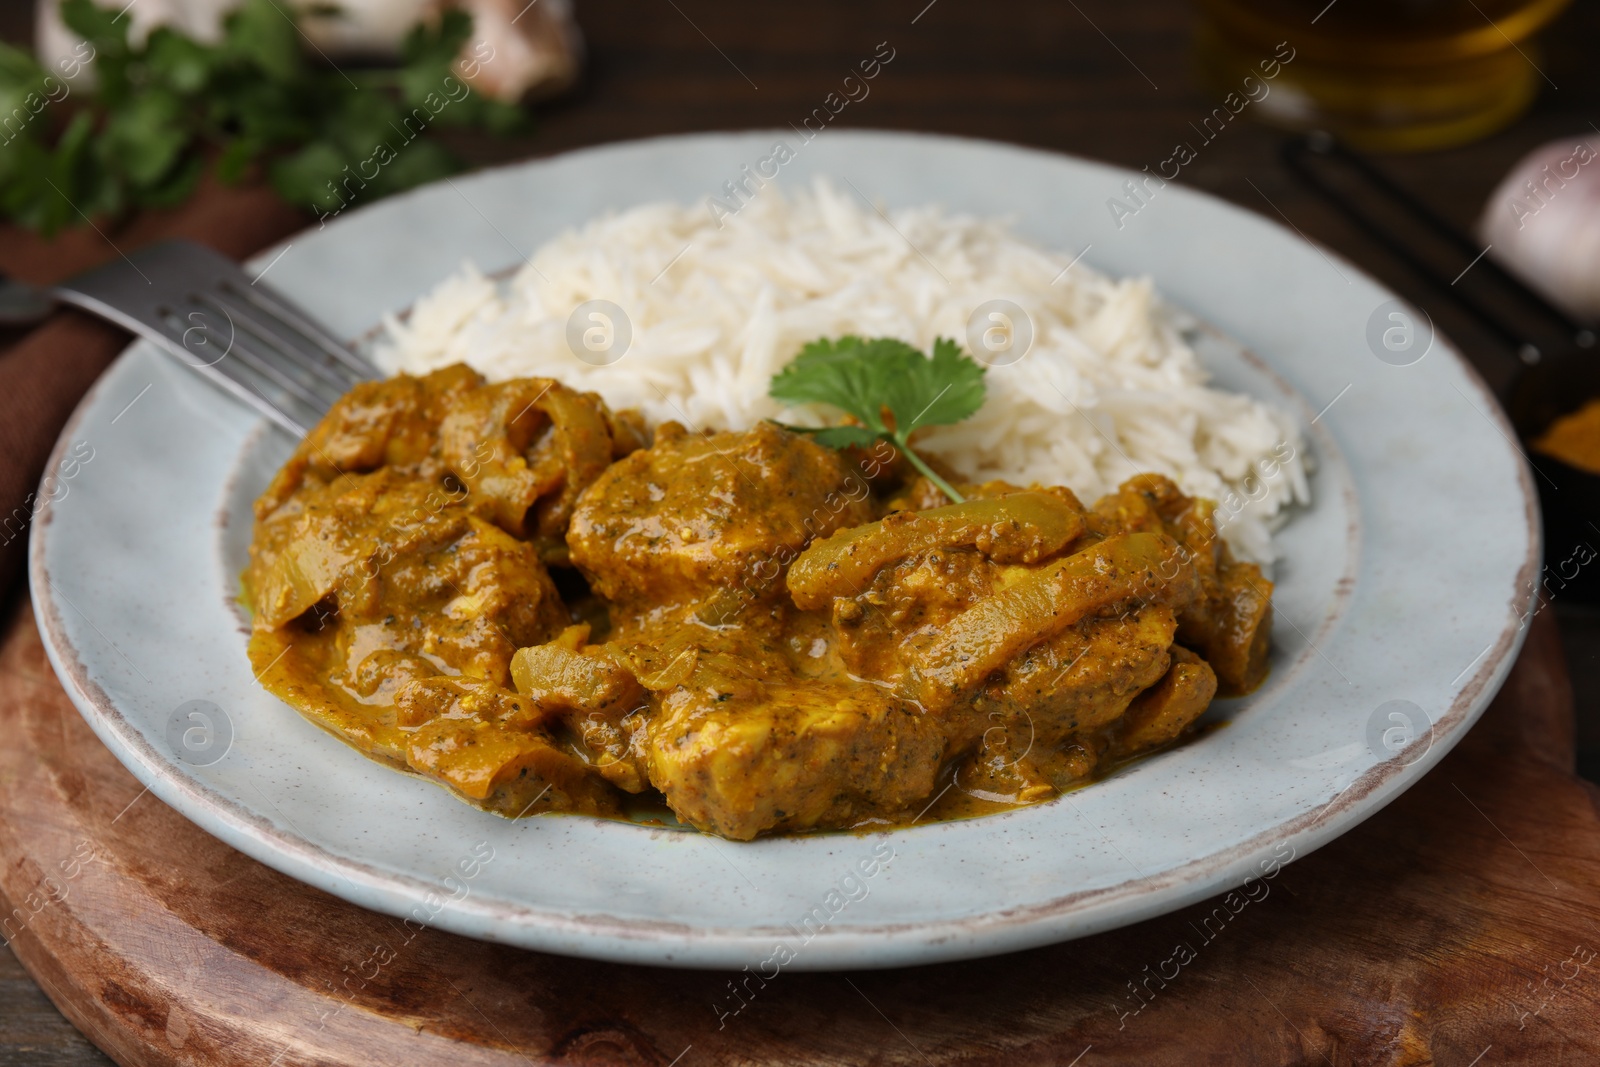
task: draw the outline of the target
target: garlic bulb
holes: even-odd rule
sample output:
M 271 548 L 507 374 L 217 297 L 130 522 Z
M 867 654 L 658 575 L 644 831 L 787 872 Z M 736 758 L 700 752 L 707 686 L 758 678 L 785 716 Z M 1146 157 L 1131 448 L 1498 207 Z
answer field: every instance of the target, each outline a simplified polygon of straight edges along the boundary
M 474 15 L 473 37 L 464 46 L 456 65 L 457 73 L 477 90 L 508 102 L 551 95 L 570 86 L 577 76 L 582 50 L 581 37 L 573 19 L 569 0 L 361 0 L 338 0 L 333 13 L 308 12 L 300 22 L 309 44 L 333 61 L 348 57 L 397 58 L 401 39 L 418 20 L 434 15 L 442 7 L 457 7 Z M 157 25 L 166 25 L 200 41 L 214 43 L 221 38 L 223 19 L 241 0 L 143 0 L 127 6 L 124 0 L 95 0 L 100 6 L 125 10 L 136 43 Z M 61 22 L 58 0 L 38 0 L 36 49 L 39 61 L 49 69 L 73 55 L 81 41 Z
M 1551 301 L 1582 321 L 1600 320 L 1600 146 L 1600 138 L 1582 136 L 1545 143 L 1517 164 L 1491 195 L 1478 229 L 1492 256 Z
M 465 44 L 456 70 L 475 90 L 502 100 L 550 96 L 570 86 L 577 78 L 583 49 L 582 40 L 571 15 L 570 0 L 453 0 L 453 4 L 473 15 L 473 38 Z

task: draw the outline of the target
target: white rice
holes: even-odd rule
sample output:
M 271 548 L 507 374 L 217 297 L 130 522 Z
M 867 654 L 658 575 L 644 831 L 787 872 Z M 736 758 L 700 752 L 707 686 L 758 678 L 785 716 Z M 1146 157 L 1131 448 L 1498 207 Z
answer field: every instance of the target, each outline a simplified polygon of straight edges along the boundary
M 1019 240 L 1003 222 L 950 215 L 931 205 L 882 213 L 823 181 L 791 199 L 769 186 L 719 226 L 706 206 L 652 203 L 594 221 L 550 240 L 506 283 L 495 282 L 468 264 L 420 300 L 406 321 L 391 319 L 374 355 L 387 371 L 422 373 L 462 360 L 493 380 L 544 375 L 601 395 L 613 407 L 639 407 L 652 423 L 674 419 L 694 429 L 743 429 L 764 418 L 820 426 L 838 412 L 789 409 L 767 397 L 768 381 L 809 341 L 848 334 L 899 338 L 928 351 L 937 336 L 953 337 L 967 349 L 967 322 L 977 306 L 1000 297 L 1024 308 L 1033 325 L 1033 346 L 1020 361 L 989 367 L 987 402 L 973 418 L 919 438 L 919 446 L 971 479 L 1067 485 L 1088 503 L 1138 471 L 1164 472 L 1188 493 L 1217 500 L 1225 538 L 1240 556 L 1266 564 L 1274 558 L 1269 534 L 1291 502 L 1309 502 L 1304 445 L 1293 419 L 1252 397 L 1215 389 L 1147 279 L 1112 280 L 1065 256 Z M 623 308 L 631 326 L 632 342 L 618 361 L 603 366 L 577 359 L 567 340 L 569 316 L 578 305 L 599 298 Z

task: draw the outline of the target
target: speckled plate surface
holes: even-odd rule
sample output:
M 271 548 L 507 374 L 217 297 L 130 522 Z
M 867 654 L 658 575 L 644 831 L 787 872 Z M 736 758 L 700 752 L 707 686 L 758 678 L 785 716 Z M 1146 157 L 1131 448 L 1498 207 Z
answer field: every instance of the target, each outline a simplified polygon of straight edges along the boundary
M 1052 803 L 980 819 L 866 835 L 830 834 L 745 843 L 572 816 L 507 821 L 467 807 L 436 786 L 371 763 L 258 688 L 246 659 L 244 626 L 233 602 L 249 532 L 248 506 L 291 446 L 275 430 L 143 345 L 133 345 L 87 397 L 60 440 L 57 461 L 80 457 L 36 522 L 30 551 L 34 602 L 56 671 L 98 735 L 157 797 L 246 854 L 351 902 L 463 934 L 561 953 L 664 965 L 805 969 L 879 967 L 991 954 L 1067 939 L 1152 916 L 1276 871 L 1368 817 L 1424 774 L 1465 732 L 1493 695 L 1521 644 L 1540 540 L 1529 475 L 1490 396 L 1447 344 L 1391 304 L 1393 294 L 1270 220 L 1172 185 L 1118 224 L 1108 206 L 1130 174 L 1073 158 L 975 141 L 900 134 L 829 132 L 803 148 L 777 179 L 788 186 L 828 173 L 893 206 L 937 201 L 959 211 L 1014 217 L 1019 233 L 1115 274 L 1148 274 L 1171 301 L 1216 326 L 1196 342 L 1220 383 L 1282 404 L 1299 417 L 1316 461 L 1313 503 L 1280 532 L 1274 670 L 1260 692 L 1212 709 L 1228 725 Z M 656 199 L 698 200 L 769 152 L 774 134 L 688 136 L 608 146 L 467 177 L 357 210 L 259 256 L 254 268 L 345 336 L 357 338 L 469 257 L 487 271 L 513 266 L 542 240 L 602 212 Z M 193 732 L 192 708 L 209 712 L 215 733 Z

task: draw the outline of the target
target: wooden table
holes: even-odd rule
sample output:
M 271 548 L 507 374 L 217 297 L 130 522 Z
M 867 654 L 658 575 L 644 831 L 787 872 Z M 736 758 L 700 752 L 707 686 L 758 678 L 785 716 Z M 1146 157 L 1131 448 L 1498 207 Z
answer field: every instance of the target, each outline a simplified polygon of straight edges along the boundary
M 539 132 L 518 142 L 457 141 L 468 157 L 486 164 L 624 138 L 693 130 L 786 126 L 810 112 L 856 62 L 885 40 L 897 50 L 894 63 L 875 81 L 871 97 L 844 110 L 838 125 L 951 132 L 1050 148 L 1138 168 L 1161 159 L 1213 101 L 1195 82 L 1189 50 L 1190 10 L 1181 0 L 976 3 L 962 0 L 814 0 L 805 4 L 738 4 L 724 0 L 577 0 L 592 52 L 588 76 L 576 94 L 544 108 Z M 1470 225 L 1499 176 L 1526 150 L 1548 139 L 1582 133 L 1600 116 L 1600 67 L 1591 58 L 1600 25 L 1600 5 L 1578 5 L 1560 19 L 1537 60 L 1550 82 L 1531 115 L 1506 132 L 1467 148 L 1388 160 L 1388 168 L 1453 220 Z M 1231 125 L 1183 174 L 1182 181 L 1289 223 L 1359 263 L 1386 283 L 1421 303 L 1494 385 L 1504 382 L 1513 365 L 1488 337 L 1448 305 L 1430 299 L 1420 285 L 1295 184 L 1276 162 L 1277 133 L 1250 125 Z M 0 953 L 0 1065 L 108 1063 L 59 1016 L 8 953 Z M 1600 762 L 1600 615 L 1557 602 L 1577 694 L 1579 760 L 1593 772 Z M 26 4 L 0 9 L 0 36 L 17 42 L 31 38 Z M 1429 1063 L 1425 1057 L 1381 1062 Z M 1464 1065 L 1477 1050 L 1462 1048 Z

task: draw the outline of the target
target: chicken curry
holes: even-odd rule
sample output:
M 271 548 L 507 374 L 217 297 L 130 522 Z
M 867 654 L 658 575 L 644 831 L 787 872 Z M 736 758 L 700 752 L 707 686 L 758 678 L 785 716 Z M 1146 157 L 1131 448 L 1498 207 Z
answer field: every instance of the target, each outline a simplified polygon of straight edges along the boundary
M 1066 488 L 966 484 L 956 505 L 889 445 L 833 449 L 768 421 L 741 432 L 695 433 L 671 421 L 654 427 L 550 379 L 491 383 L 460 366 L 356 386 L 310 433 L 259 500 L 244 593 L 254 616 L 249 656 L 266 688 L 368 755 L 436 780 L 474 804 L 509 816 L 550 810 L 616 816 L 653 797 L 689 826 L 741 841 L 772 833 L 899 824 L 1045 801 L 1129 757 L 1166 746 L 1190 731 L 1215 694 L 1248 692 L 1266 673 L 1272 586 L 1255 566 L 1234 560 L 1213 527 L 1213 507 L 1157 475 L 1139 475 L 1088 507 Z

